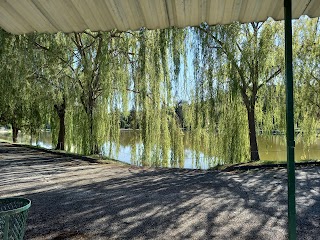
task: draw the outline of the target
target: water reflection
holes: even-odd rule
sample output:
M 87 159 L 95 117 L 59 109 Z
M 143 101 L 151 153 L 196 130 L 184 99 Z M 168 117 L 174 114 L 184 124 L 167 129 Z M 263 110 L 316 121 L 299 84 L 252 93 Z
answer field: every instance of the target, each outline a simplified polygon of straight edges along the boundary
M 258 137 L 259 152 L 262 160 L 284 160 L 287 158 L 286 153 L 286 143 L 285 136 L 272 135 L 272 136 L 263 136 Z M 296 141 L 295 152 L 295 160 L 315 160 L 320 159 L 320 140 L 318 137 L 314 144 L 313 144 L 308 148 L 304 144 L 302 140 Z
M 31 146 L 36 146 L 49 149 L 52 149 L 51 132 L 43 131 L 36 136 L 32 136 L 32 138 L 30 135 L 21 133 L 19 132 L 18 136 L 17 143 L 26 144 L 33 145 Z M 11 140 L 12 142 L 12 135 L 10 131 L 1 131 L 0 129 L 0 139 L 2 139 L 10 142 Z
M 195 151 L 192 149 L 187 137 L 185 140 L 185 157 L 183 162 L 176 162 L 170 161 L 166 163 L 162 163 L 159 159 L 152 159 L 147 163 L 142 164 L 141 157 L 143 153 L 143 146 L 138 137 L 138 133 L 128 130 L 123 130 L 120 135 L 120 145 L 118 149 L 116 148 L 115 144 L 105 143 L 103 147 L 103 155 L 128 163 L 136 165 L 158 166 L 163 167 L 175 167 L 197 169 L 206 169 L 216 165 L 214 158 L 210 158 L 201 152 L 195 156 Z M 272 135 L 274 136 L 258 136 L 259 153 L 262 160 L 269 160 L 282 161 L 286 159 L 286 147 L 285 136 Z M 318 138 L 314 144 L 307 149 L 301 141 L 296 143 L 295 154 L 295 160 L 316 159 L 320 159 L 320 139 Z M 52 148 L 51 137 L 51 133 L 43 131 L 39 133 L 39 135 L 32 138 L 28 135 L 24 134 L 18 134 L 18 140 L 19 143 L 29 144 L 50 149 Z M 11 141 L 11 132 L 2 131 L 0 134 L 0 139 Z M 135 154 L 131 154 L 134 150 Z

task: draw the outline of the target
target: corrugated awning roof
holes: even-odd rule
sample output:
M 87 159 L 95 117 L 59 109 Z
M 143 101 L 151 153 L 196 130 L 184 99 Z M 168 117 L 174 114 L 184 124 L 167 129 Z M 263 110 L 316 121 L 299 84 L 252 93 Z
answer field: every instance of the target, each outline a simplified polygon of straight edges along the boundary
M 220 24 L 226 24 L 236 21 L 242 22 L 263 21 L 270 17 L 276 20 L 280 20 L 284 18 L 283 13 L 283 0 L 0 0 L 0 26 L 7 31 L 15 34 L 19 34 L 33 32 L 79 32 L 89 29 L 93 31 L 108 31 L 113 29 L 117 29 L 121 31 L 134 30 L 144 27 L 151 29 L 167 28 L 173 26 L 179 27 L 194 26 L 198 25 L 204 21 L 211 25 Z M 298 18 L 302 15 L 307 15 L 311 17 L 315 17 L 320 16 L 320 0 L 292 0 L 293 18 Z

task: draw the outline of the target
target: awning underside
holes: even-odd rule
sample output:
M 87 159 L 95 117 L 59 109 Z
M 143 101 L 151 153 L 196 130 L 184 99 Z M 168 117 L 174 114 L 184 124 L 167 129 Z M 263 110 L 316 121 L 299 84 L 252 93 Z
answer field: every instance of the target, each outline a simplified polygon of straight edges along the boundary
M 178 27 L 195 26 L 203 22 L 206 22 L 211 25 L 220 24 L 226 24 L 236 21 L 242 22 L 265 21 L 269 16 L 278 21 L 283 19 L 283 0 L 88 0 L 0 0 L 0 26 L 7 31 L 15 34 L 19 34 L 33 32 L 50 32 L 52 33 L 60 31 L 67 32 L 79 32 L 89 29 L 93 31 L 108 31 L 113 29 L 117 29 L 121 31 L 132 30 L 136 30 L 142 27 L 150 29 L 160 29 L 174 26 Z M 316 17 L 320 16 L 320 7 L 319 0 L 292 0 L 293 18 L 298 18 L 302 15 L 307 15 L 311 17 Z

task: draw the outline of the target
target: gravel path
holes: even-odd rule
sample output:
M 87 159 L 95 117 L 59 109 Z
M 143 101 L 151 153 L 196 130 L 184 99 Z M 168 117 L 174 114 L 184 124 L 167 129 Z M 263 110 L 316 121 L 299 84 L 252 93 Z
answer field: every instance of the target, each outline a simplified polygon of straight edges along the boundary
M 286 239 L 287 210 L 286 201 L 286 170 L 264 170 L 236 173 L 195 171 L 191 170 L 160 170 L 92 163 L 5 143 L 0 143 L 0 197 L 23 196 L 32 200 L 32 206 L 29 214 L 26 238 L 35 240 L 52 239 L 166 239 Z M 297 170 L 297 193 L 298 239 L 320 239 L 320 167 L 310 167 Z

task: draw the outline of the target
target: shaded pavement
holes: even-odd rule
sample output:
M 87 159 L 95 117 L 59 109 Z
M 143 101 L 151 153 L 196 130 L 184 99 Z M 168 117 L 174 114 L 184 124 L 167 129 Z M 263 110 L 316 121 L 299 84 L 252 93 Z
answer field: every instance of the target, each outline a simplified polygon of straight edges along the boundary
M 0 142 L 0 197 L 20 196 L 29 198 L 32 202 L 25 239 L 176 239 L 287 239 L 286 173 L 285 169 L 275 170 L 259 170 L 236 173 L 198 171 L 192 170 L 147 169 L 109 164 L 91 163 L 84 161 Z M 297 195 L 298 239 L 319 239 L 320 233 L 320 167 L 305 167 L 297 170 Z

